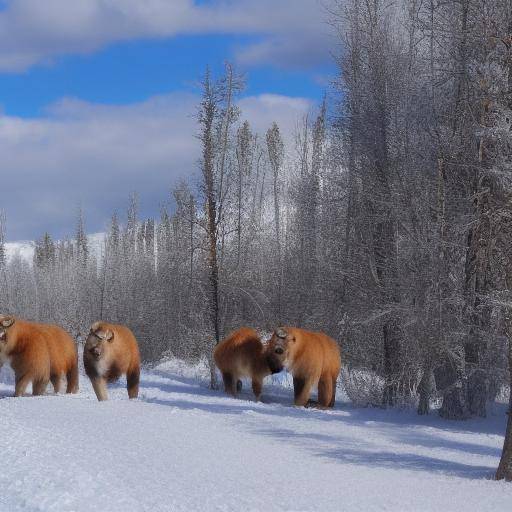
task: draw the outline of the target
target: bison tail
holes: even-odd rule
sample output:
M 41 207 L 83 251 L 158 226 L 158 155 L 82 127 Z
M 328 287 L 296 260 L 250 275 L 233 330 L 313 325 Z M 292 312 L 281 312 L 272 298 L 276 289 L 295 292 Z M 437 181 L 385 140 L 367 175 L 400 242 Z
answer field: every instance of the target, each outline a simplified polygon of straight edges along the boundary
M 78 391 L 79 374 L 78 369 L 78 365 L 77 361 L 74 361 L 73 365 L 68 371 L 67 376 L 66 374 L 67 380 L 67 386 L 66 393 L 77 393 Z

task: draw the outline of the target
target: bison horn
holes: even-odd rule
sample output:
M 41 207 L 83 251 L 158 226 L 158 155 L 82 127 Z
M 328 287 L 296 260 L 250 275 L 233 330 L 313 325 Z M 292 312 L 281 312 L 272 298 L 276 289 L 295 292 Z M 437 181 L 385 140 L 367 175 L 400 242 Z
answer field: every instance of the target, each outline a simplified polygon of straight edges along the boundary
M 287 336 L 287 331 L 282 328 L 277 328 L 275 332 L 278 338 L 285 339 Z
M 96 333 L 99 329 L 100 331 L 101 323 L 100 321 L 97 321 L 93 323 L 91 327 L 91 332 L 92 332 Z
M 15 319 L 12 317 L 4 317 L 6 318 L 2 319 L 1 324 L 3 327 L 7 328 L 11 326 L 15 323 Z

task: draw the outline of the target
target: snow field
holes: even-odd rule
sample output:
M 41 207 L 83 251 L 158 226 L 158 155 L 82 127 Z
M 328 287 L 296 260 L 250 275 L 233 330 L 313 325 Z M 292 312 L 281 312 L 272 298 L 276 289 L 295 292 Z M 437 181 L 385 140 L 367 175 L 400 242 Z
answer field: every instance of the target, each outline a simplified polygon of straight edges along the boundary
M 0 399 L 0 447 L 3 462 L 0 474 L 0 511 L 193 511 L 285 511 L 509 511 L 512 503 L 512 485 L 491 480 L 500 456 L 505 426 L 504 408 L 491 418 L 460 423 L 443 421 L 435 416 L 420 418 L 411 411 L 356 409 L 342 402 L 332 411 L 291 408 L 291 390 L 276 393 L 273 387 L 263 389 L 265 403 L 254 403 L 247 391 L 238 401 L 201 386 L 195 378 L 176 374 L 164 368 L 143 372 L 139 400 L 129 401 L 122 383 L 110 389 L 110 401 L 98 403 L 87 378 L 82 376 L 79 395 L 7 398 Z M 4 368 L 0 375 L 0 396 L 13 394 L 12 380 Z

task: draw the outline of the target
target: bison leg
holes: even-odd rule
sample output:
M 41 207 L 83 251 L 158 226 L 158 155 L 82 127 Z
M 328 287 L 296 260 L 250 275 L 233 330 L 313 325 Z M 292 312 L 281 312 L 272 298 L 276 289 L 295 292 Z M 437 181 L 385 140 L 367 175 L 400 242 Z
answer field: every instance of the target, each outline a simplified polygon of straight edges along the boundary
M 108 397 L 106 380 L 103 378 L 97 377 L 99 378 L 91 379 L 91 382 L 98 400 L 99 401 L 103 401 L 108 400 Z
M 242 390 L 242 381 L 239 379 L 238 378 L 236 385 L 237 394 L 238 392 L 239 394 Z
M 231 373 L 227 372 L 223 372 L 222 374 L 224 385 L 225 392 L 233 396 L 236 396 L 236 390 L 234 386 L 234 381 L 233 376 Z
M 54 392 L 57 394 L 62 392 L 63 390 L 63 376 L 59 375 L 52 375 L 50 378 L 52 384 L 54 388 Z
M 253 378 L 252 381 L 252 389 L 255 396 L 256 401 L 259 401 L 261 396 L 262 390 L 262 382 L 261 380 L 257 378 Z
M 66 393 L 72 393 L 74 394 L 78 392 L 79 386 L 79 379 L 78 364 L 74 364 L 67 373 L 66 376 L 67 382 Z
M 318 402 L 321 407 L 329 407 L 332 400 L 333 391 L 332 386 L 333 386 L 332 379 L 329 375 L 323 375 L 320 379 L 318 385 Z
M 25 392 L 28 385 L 31 381 L 32 380 L 30 375 L 25 374 L 25 375 L 20 376 L 16 375 L 15 380 L 15 395 L 13 396 L 18 397 L 23 396 Z
M 33 394 L 32 392 L 33 396 L 35 396 L 44 395 L 48 384 L 48 380 L 36 380 L 32 382 Z
M 140 370 L 137 368 L 127 374 L 127 387 L 128 395 L 130 399 L 134 399 L 138 397 L 139 388 Z
M 332 390 L 331 399 L 329 403 L 328 407 L 333 408 L 335 404 L 336 393 L 337 383 L 337 379 L 338 378 L 334 377 L 332 379 Z
M 305 406 L 308 402 L 310 396 L 311 388 L 313 383 L 312 379 L 298 376 L 293 376 L 294 392 L 294 404 L 297 406 Z

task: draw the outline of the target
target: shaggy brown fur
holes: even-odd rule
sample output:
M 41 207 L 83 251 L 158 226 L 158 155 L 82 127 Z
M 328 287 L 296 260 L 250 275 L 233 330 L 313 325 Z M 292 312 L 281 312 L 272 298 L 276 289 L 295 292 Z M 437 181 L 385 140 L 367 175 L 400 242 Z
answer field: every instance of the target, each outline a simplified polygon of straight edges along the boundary
M 137 398 L 139 389 L 140 367 L 140 356 L 137 342 L 132 332 L 125 326 L 96 321 L 91 327 L 84 349 L 83 357 L 86 374 L 90 379 L 99 401 L 108 400 L 107 383 L 116 381 L 121 375 L 126 374 L 127 382 L 127 389 L 129 398 Z
M 242 327 L 232 333 L 225 339 L 217 345 L 214 351 L 214 359 L 217 366 L 222 374 L 226 393 L 236 396 L 241 389 L 241 378 L 246 377 L 251 378 L 252 382 L 252 389 L 257 401 L 261 397 L 263 379 L 271 373 L 264 356 L 264 347 L 256 331 L 250 328 Z
M 66 393 L 78 393 L 78 354 L 76 345 L 70 335 L 63 329 L 55 325 L 39 324 L 45 333 L 48 345 L 50 357 L 50 379 L 54 388 L 56 393 L 62 391 L 63 375 L 67 379 Z
M 76 347 L 71 337 L 62 329 L 56 325 L 42 324 L 27 321 L 11 316 L 0 315 L 0 366 L 5 362 L 10 362 L 15 374 L 15 396 L 23 396 L 29 383 L 32 383 L 33 395 L 43 395 L 50 380 L 57 394 L 61 390 L 61 384 L 64 376 L 67 380 L 67 393 L 76 393 L 78 389 L 78 363 Z
M 294 404 L 300 406 L 305 406 L 308 402 L 312 388 L 318 385 L 318 402 L 321 407 L 333 407 L 335 402 L 336 381 L 340 371 L 341 363 L 340 351 L 338 345 L 333 339 L 322 333 L 303 330 L 298 328 L 285 327 L 276 329 L 266 349 L 267 362 L 272 371 L 279 371 L 285 368 L 292 373 L 294 386 Z

